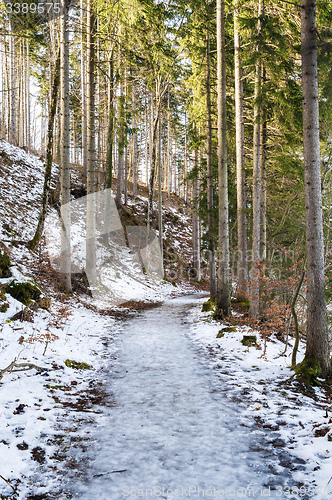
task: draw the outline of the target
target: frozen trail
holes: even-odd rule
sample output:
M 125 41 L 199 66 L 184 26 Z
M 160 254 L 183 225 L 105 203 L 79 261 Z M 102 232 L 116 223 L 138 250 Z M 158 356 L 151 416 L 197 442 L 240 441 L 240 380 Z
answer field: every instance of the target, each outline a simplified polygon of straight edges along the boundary
M 252 441 L 247 428 L 240 425 L 238 407 L 226 398 L 222 391 L 216 390 L 215 374 L 208 370 L 187 336 L 186 312 L 195 301 L 195 297 L 182 297 L 165 303 L 162 307 L 148 311 L 126 323 L 118 340 L 119 344 L 116 364 L 111 368 L 117 372 L 110 375 L 110 390 L 114 396 L 115 407 L 106 409 L 109 413 L 108 423 L 96 432 L 92 454 L 93 463 L 87 481 L 69 487 L 79 499 L 118 500 L 125 498 L 208 498 L 254 497 L 262 498 L 261 489 L 267 479 L 266 458 L 258 451 L 253 451 Z M 276 484 L 284 485 L 287 479 L 281 470 Z M 275 491 L 270 491 L 269 497 L 280 498 Z

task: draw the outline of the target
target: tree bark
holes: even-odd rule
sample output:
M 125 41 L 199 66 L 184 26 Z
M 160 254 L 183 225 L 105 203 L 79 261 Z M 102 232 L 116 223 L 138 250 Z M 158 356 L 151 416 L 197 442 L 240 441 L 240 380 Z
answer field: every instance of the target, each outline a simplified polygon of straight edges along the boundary
M 86 32 L 86 17 L 84 13 L 85 7 L 84 0 L 81 0 L 80 4 L 80 8 L 81 38 L 81 98 L 82 110 L 82 131 L 81 135 L 82 139 L 82 157 L 83 175 L 86 179 L 87 173 L 87 119 L 86 94 L 87 90 L 86 81 L 86 46 L 85 42 Z
M 327 314 L 324 288 L 325 284 L 323 228 L 321 182 L 320 161 L 319 128 L 318 87 L 317 62 L 316 0 L 301 0 L 301 45 L 302 67 L 303 113 L 304 176 L 305 180 L 306 228 L 307 268 L 307 338 L 305 358 L 309 361 L 314 360 L 320 367 L 322 378 L 331 375 L 331 364 Z
M 9 112 L 10 110 L 9 136 L 9 142 L 16 145 L 17 143 L 17 114 L 16 83 L 15 62 L 16 58 L 15 49 L 15 42 L 14 29 L 12 17 L 11 15 L 9 18 L 10 27 L 9 44 L 9 57 L 10 65 L 9 63 L 10 71 L 10 85 L 9 89 L 10 107 Z
M 209 261 L 210 283 L 210 292 L 211 298 L 216 298 L 217 294 L 216 272 L 215 257 L 215 252 L 213 234 L 213 180 L 212 157 L 212 136 L 211 113 L 211 104 L 210 71 L 210 43 L 209 26 L 206 33 L 206 114 L 206 125 L 207 147 L 207 193 L 208 215 L 208 243 Z
M 228 183 L 227 160 L 227 122 L 226 99 L 226 68 L 225 51 L 224 0 L 217 0 L 217 80 L 218 136 L 218 179 L 219 213 L 218 244 L 218 286 L 217 301 L 218 313 L 224 317 L 228 317 L 231 311 L 230 304 L 229 263 L 229 234 L 228 211 Z
M 238 283 L 237 290 L 237 298 L 241 301 L 248 298 L 248 267 L 247 242 L 246 203 L 245 180 L 245 159 L 244 136 L 243 90 L 241 64 L 241 42 L 239 30 L 239 11 L 237 0 L 234 7 L 234 43 L 235 89 L 235 114 L 236 136 L 236 172 L 237 194 L 237 227 L 238 243 L 237 266 Z
M 195 148 L 194 155 L 194 168 L 197 174 L 193 181 L 193 190 L 192 194 L 193 200 L 192 228 L 193 236 L 192 234 L 193 244 L 193 267 L 195 275 L 194 278 L 197 282 L 201 282 L 200 257 L 200 232 L 199 209 L 199 186 L 198 163 L 198 153 Z
M 67 0 L 61 0 L 60 33 L 60 70 L 61 92 L 61 186 L 60 190 L 61 194 L 61 214 L 62 220 L 61 243 L 61 253 L 63 262 L 61 271 L 62 275 L 62 282 L 63 286 L 66 291 L 71 291 L 71 259 L 70 255 L 71 251 L 70 232 L 71 219 L 70 206 L 70 134 L 69 85 L 69 38 L 68 15 L 68 5 Z
M 163 210 L 162 195 L 162 174 L 161 151 L 161 120 L 159 120 L 158 127 L 158 218 L 159 240 L 160 252 L 161 258 L 161 262 L 163 262 L 163 215 L 162 208 Z
M 52 172 L 53 151 L 54 123 L 56 114 L 58 93 L 60 78 L 60 53 L 59 51 L 55 67 L 54 78 L 52 86 L 51 103 L 48 124 L 47 143 L 45 163 L 45 170 L 41 209 L 35 234 L 31 241 L 29 243 L 29 249 L 33 251 L 39 243 L 44 229 L 44 225 L 46 216 L 49 197 Z
M 133 177 L 133 197 L 135 201 L 137 194 L 138 173 L 137 156 L 137 143 L 136 120 L 136 94 L 135 83 L 133 83 L 132 96 L 132 105 L 133 113 L 132 126 L 134 131 L 132 141 L 132 155 Z
M 116 203 L 119 208 L 122 203 L 122 197 L 124 181 L 124 145 L 125 141 L 124 132 L 124 106 L 123 87 L 122 82 L 120 82 L 119 95 L 119 126 L 118 149 L 118 159 L 117 180 Z
M 96 280 L 96 260 L 95 237 L 95 197 L 93 193 L 95 192 L 95 165 L 96 161 L 95 156 L 95 63 L 95 52 L 96 20 L 94 10 L 93 0 L 87 0 L 87 59 L 88 63 L 87 82 L 87 210 L 86 233 L 86 270 L 90 285 L 94 284 Z
M 148 221 L 147 219 L 148 235 L 152 227 L 153 205 L 154 182 L 155 178 L 156 168 L 156 149 L 158 124 L 159 120 L 160 110 L 160 97 L 158 97 L 158 101 L 156 105 L 152 130 L 152 139 L 151 137 L 152 142 L 150 164 L 149 192 L 148 199 Z
M 258 45 L 256 49 L 256 55 L 257 57 L 255 75 L 254 106 L 254 120 L 253 143 L 253 185 L 252 204 L 253 208 L 252 237 L 252 261 L 251 276 L 250 299 L 250 314 L 253 318 L 257 318 L 259 314 L 260 277 L 260 190 L 260 150 L 261 128 L 261 107 L 260 103 L 261 91 L 261 65 L 260 52 L 261 22 L 259 19 L 258 24 L 258 32 L 259 38 Z M 262 0 L 259 0 L 258 15 L 262 15 L 263 9 Z

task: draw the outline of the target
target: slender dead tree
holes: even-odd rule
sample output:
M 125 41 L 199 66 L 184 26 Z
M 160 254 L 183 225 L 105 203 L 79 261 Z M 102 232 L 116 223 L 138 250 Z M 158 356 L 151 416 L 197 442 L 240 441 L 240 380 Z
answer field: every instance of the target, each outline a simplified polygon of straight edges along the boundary
M 54 123 L 56 114 L 58 93 L 60 78 L 60 52 L 59 50 L 56 62 L 54 73 L 54 77 L 52 86 L 51 101 L 48 124 L 47 141 L 45 164 L 44 184 L 43 189 L 41 209 L 36 230 L 34 236 L 28 245 L 29 249 L 33 251 L 39 243 L 43 232 L 49 198 L 52 173 L 53 151 Z

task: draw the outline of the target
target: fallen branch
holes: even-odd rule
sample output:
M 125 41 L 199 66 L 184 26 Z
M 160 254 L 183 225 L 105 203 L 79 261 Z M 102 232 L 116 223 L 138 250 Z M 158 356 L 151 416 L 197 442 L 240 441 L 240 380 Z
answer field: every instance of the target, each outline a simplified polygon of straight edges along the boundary
M 93 477 L 98 478 L 96 477 L 101 477 L 109 474 L 116 473 L 120 473 L 125 472 L 128 470 L 126 469 L 122 470 L 116 470 L 110 471 L 103 473 L 93 475 Z
M 15 493 L 15 489 L 8 480 L 7 480 L 1 475 L 0 474 L 0 478 L 4 480 L 13 490 Z
M 10 363 L 6 368 L 2 369 L 0 369 L 0 380 L 2 379 L 3 375 L 7 372 L 18 372 L 32 369 L 36 369 L 38 371 L 46 371 L 49 369 L 42 367 L 40 367 L 32 363 L 27 362 L 23 363 L 16 363 L 16 359 Z

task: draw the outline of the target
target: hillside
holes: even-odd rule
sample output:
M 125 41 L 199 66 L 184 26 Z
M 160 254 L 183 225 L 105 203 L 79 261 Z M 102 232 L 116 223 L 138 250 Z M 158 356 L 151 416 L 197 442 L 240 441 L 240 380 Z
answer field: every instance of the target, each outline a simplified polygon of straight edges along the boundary
M 267 336 L 245 324 L 246 318 L 240 308 L 233 311 L 234 324 L 213 320 L 213 305 L 206 303 L 202 289 L 185 280 L 191 264 L 191 236 L 190 211 L 178 197 L 164 201 L 165 246 L 163 263 L 167 280 L 156 279 L 142 271 L 141 263 L 133 260 L 130 228 L 139 228 L 144 222 L 147 204 L 146 193 L 142 187 L 136 202 L 129 195 L 128 206 L 120 209 L 121 231 L 107 246 L 99 236 L 96 245 L 101 259 L 105 259 L 104 251 L 114 254 L 111 263 L 104 267 L 102 294 L 98 295 L 82 272 L 73 275 L 74 292 L 70 295 L 62 292 L 56 265 L 51 265 L 49 251 L 55 251 L 47 236 L 33 254 L 25 247 L 36 226 L 43 180 L 42 160 L 0 141 L 2 276 L 0 280 L 0 458 L 0 498 L 20 500 L 56 500 L 82 498 L 120 499 L 120 493 L 132 480 L 136 493 L 159 479 L 162 485 L 193 484 L 228 488 L 230 493 L 244 486 L 256 496 L 279 496 L 283 492 L 290 498 L 328 499 L 331 494 L 332 428 L 330 392 L 324 387 L 308 388 L 290 378 L 290 359 L 294 339 L 289 339 L 288 351 L 279 335 Z M 80 266 L 84 260 L 80 235 L 84 229 L 82 200 L 84 196 L 80 171 L 77 167 L 74 171 L 72 198 L 74 219 L 75 265 Z M 45 234 L 57 234 L 56 211 L 51 206 Z M 301 341 L 298 357 L 303 356 L 305 346 Z M 105 289 L 112 298 L 111 302 L 106 301 Z M 236 463 L 236 477 L 231 473 Z
M 45 225 L 45 238 L 34 253 L 26 252 L 26 245 L 33 235 L 36 227 L 40 208 L 44 169 L 43 162 L 36 157 L 3 141 L 0 141 L 0 175 L 2 179 L 0 195 L 2 201 L 0 209 L 0 239 L 10 252 L 11 263 L 18 271 L 28 275 L 37 280 L 40 286 L 48 286 L 51 278 L 56 286 L 56 266 L 49 266 L 49 257 L 53 250 L 51 240 L 59 241 L 59 224 L 56 209 L 49 207 L 49 217 Z M 173 195 L 169 203 L 164 196 L 164 266 L 165 278 L 173 283 L 173 289 L 162 282 L 166 295 L 178 285 L 186 285 L 188 270 L 191 265 L 191 240 L 190 207 L 186 207 L 182 200 Z M 109 278 L 109 290 L 121 289 L 115 300 L 116 304 L 133 300 L 151 300 L 151 284 L 138 269 L 135 275 L 130 257 L 131 252 L 125 239 L 128 235 L 123 233 L 121 237 L 121 248 L 117 246 L 109 251 L 114 255 L 114 261 Z M 141 185 L 137 200 L 133 201 L 129 193 L 127 208 L 125 206 L 112 216 L 120 217 L 123 228 L 144 226 L 147 209 L 147 200 L 145 190 Z M 76 209 L 79 235 L 84 229 L 83 219 L 85 194 L 80 168 L 75 167 L 72 176 L 72 195 L 73 205 Z M 81 293 L 86 286 L 84 276 L 80 273 L 73 276 L 74 292 Z M 53 173 L 52 192 L 57 187 L 58 168 L 54 164 Z M 46 272 L 49 278 L 43 282 Z M 83 265 L 80 261 L 78 266 L 82 269 Z M 125 282 L 128 286 L 122 289 Z M 81 239 L 80 246 L 84 243 Z M 16 189 L 20 187 L 18 194 Z

